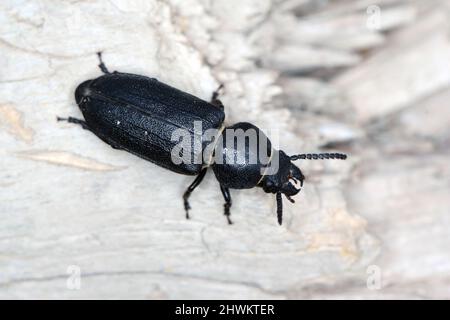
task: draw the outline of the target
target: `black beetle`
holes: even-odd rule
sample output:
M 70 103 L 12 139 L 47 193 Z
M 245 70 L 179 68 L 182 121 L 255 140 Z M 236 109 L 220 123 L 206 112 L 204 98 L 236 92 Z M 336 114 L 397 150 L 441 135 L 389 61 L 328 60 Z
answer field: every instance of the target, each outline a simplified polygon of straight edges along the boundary
M 101 53 L 97 53 L 100 61 L 99 67 L 104 74 L 97 78 L 83 82 L 75 89 L 75 99 L 85 119 L 81 120 L 71 117 L 58 119 L 81 125 L 85 129 L 89 130 L 114 148 L 127 151 L 177 173 L 197 176 L 183 195 L 186 217 L 189 218 L 189 196 L 202 181 L 210 165 L 219 183 L 225 200 L 224 213 L 231 225 L 230 208 L 232 204 L 229 189 L 244 189 L 260 187 L 267 193 L 276 194 L 278 223 L 282 224 L 282 193 L 289 200 L 300 191 L 290 181 L 299 182 L 301 187 L 305 178 L 301 170 L 291 162 L 300 159 L 346 159 L 346 154 L 336 153 L 304 154 L 289 156 L 282 151 L 274 149 L 260 129 L 249 123 L 243 122 L 224 128 L 223 124 L 225 116 L 222 103 L 218 98 L 218 90 L 214 92 L 210 103 L 151 78 L 143 76 L 118 72 L 109 72 L 102 60 Z M 210 129 L 216 129 L 219 133 L 215 140 L 217 145 L 221 143 L 222 147 L 219 152 L 214 148 L 205 157 L 203 154 L 209 142 L 201 140 L 200 151 L 200 162 L 173 162 L 173 150 L 179 141 L 173 141 L 172 135 L 175 130 L 182 129 L 195 138 L 195 121 L 201 121 L 201 135 Z M 244 146 L 239 145 L 231 135 L 232 145 L 226 144 L 231 134 L 240 129 L 244 132 L 251 130 L 258 134 L 257 148 L 252 148 L 246 141 Z M 263 137 L 266 141 L 265 150 L 268 156 L 268 161 L 263 162 L 260 156 L 260 141 Z M 267 169 L 274 161 L 274 155 L 278 160 L 277 170 L 269 173 Z M 242 155 L 243 162 L 229 161 L 230 157 L 234 159 Z M 211 158 L 222 161 L 210 162 Z M 248 160 L 253 156 L 256 161 Z

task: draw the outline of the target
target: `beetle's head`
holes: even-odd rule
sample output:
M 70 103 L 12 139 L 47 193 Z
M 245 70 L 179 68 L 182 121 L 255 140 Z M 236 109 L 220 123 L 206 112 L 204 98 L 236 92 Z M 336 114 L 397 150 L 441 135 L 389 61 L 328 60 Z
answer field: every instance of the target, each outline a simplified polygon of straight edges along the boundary
M 261 182 L 261 186 L 265 192 L 270 193 L 281 193 L 285 194 L 287 198 L 296 195 L 301 189 L 303 182 L 305 178 L 300 169 L 296 165 L 292 163 L 290 157 L 286 155 L 283 151 L 277 151 L 278 159 L 278 165 L 277 170 L 272 174 L 266 175 Z
M 314 159 L 339 159 L 343 160 L 347 157 L 345 154 L 335 153 L 305 154 L 301 154 L 292 156 L 288 156 L 282 151 L 277 151 L 278 159 L 278 169 L 273 174 L 269 174 L 264 177 L 260 184 L 264 191 L 268 193 L 283 193 L 291 202 L 295 202 L 290 198 L 300 192 L 302 186 L 305 178 L 301 171 L 292 161 L 303 159 L 307 160 Z

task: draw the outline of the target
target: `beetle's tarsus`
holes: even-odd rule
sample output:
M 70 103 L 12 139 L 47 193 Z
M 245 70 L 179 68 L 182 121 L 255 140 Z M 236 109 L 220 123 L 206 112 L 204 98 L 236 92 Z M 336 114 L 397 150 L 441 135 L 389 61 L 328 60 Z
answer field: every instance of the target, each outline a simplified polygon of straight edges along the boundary
M 226 216 L 228 224 L 233 224 L 232 220 L 230 218 L 231 212 L 230 214 L 231 200 L 229 203 L 225 203 L 224 206 L 224 215 Z
M 186 219 L 189 219 L 189 211 L 191 207 L 188 200 L 191 194 L 194 190 L 202 181 L 207 171 L 207 168 L 204 168 L 195 179 L 192 184 L 188 187 L 183 196 L 184 206 L 186 214 Z
M 212 104 L 218 107 L 223 110 L 224 108 L 224 106 L 222 102 L 218 99 L 218 95 L 219 97 L 221 89 L 225 86 L 222 84 L 220 84 L 218 88 L 213 92 L 211 99 L 211 104 Z
M 89 127 L 85 121 L 83 120 L 72 117 L 69 117 L 65 118 L 57 116 L 57 121 L 67 121 L 68 123 L 72 123 L 80 125 L 83 129 L 91 131 Z
M 99 65 L 98 65 L 101 71 L 106 74 L 110 74 L 109 70 L 107 68 L 102 59 L 102 52 L 100 51 L 98 52 L 97 53 L 100 64 L 99 62 Z
M 226 217 L 229 225 L 233 224 L 233 223 L 230 218 L 231 213 L 230 210 L 232 203 L 231 195 L 229 189 L 220 185 L 221 191 L 225 200 L 224 209 L 224 214 Z
M 282 204 L 282 195 L 279 191 L 276 195 L 277 205 L 277 218 L 279 225 L 282 225 L 282 215 L 283 211 Z
M 223 83 L 222 85 L 221 83 L 218 88 L 213 92 L 211 100 L 216 100 L 220 94 L 220 92 L 224 87 Z
M 191 208 L 190 203 L 189 205 L 188 199 L 190 195 L 190 192 L 187 192 L 187 190 L 183 196 L 184 203 L 184 207 L 186 215 L 186 219 L 190 219 L 189 212 L 189 211 Z

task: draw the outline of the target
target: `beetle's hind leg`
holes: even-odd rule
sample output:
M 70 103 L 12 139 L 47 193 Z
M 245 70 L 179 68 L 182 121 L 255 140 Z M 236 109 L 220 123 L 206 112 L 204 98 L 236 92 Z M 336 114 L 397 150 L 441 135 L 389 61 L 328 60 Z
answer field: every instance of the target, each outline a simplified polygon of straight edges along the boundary
M 230 193 L 228 188 L 224 187 L 221 185 L 220 184 L 221 191 L 225 200 L 224 209 L 224 214 L 226 217 L 229 224 L 232 224 L 232 222 L 230 218 L 230 209 L 232 205 L 232 201 Z
M 103 73 L 106 74 L 110 74 L 110 73 L 103 61 L 102 56 L 102 52 L 97 52 L 98 57 L 99 61 L 100 62 L 98 66 Z
M 191 194 L 194 190 L 202 181 L 207 171 L 207 168 L 204 168 L 195 179 L 192 184 L 188 187 L 183 196 L 184 206 L 186 214 L 186 219 L 189 219 L 189 209 L 191 209 L 189 202 L 189 198 Z
M 83 120 L 72 117 L 64 118 L 58 116 L 57 119 L 57 121 L 67 121 L 68 123 L 72 123 L 80 125 L 83 129 L 91 131 L 91 130 L 85 121 Z
M 220 92 L 223 88 L 224 87 L 223 84 L 219 84 L 221 85 L 213 92 L 211 100 L 211 104 L 212 104 L 220 108 L 220 109 L 224 109 L 224 107 L 222 103 L 218 98 L 218 97 L 220 94 Z

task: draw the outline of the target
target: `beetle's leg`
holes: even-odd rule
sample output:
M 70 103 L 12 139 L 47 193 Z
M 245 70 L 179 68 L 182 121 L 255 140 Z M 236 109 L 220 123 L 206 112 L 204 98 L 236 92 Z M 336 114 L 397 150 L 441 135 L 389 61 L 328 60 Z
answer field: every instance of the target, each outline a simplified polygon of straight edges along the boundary
M 89 127 L 85 121 L 75 118 L 72 117 L 64 118 L 58 116 L 57 119 L 57 121 L 67 121 L 69 123 L 80 124 L 83 129 L 91 131 Z
M 232 205 L 232 201 L 230 193 L 228 188 L 224 187 L 221 185 L 220 184 L 221 191 L 225 200 L 224 209 L 224 214 L 226 217 L 229 224 L 232 224 L 232 222 L 230 218 L 230 209 Z
M 213 100 L 211 101 L 217 100 L 217 99 L 219 95 L 221 90 L 223 89 L 224 85 L 222 84 L 220 84 L 218 88 L 213 92 L 211 100 Z
M 277 216 L 278 222 L 281 226 L 282 222 L 282 214 L 283 210 L 282 201 L 282 195 L 279 191 L 276 195 L 277 205 Z
M 98 57 L 99 59 L 99 63 L 100 61 L 99 65 L 98 65 L 100 69 L 103 73 L 108 74 L 110 73 L 107 68 L 102 59 L 102 52 L 97 52 Z
M 223 88 L 223 84 L 219 84 L 221 85 L 213 92 L 211 100 L 211 104 L 212 104 L 220 108 L 221 109 L 225 108 L 224 107 L 222 103 L 218 98 L 219 95 L 222 88 Z
M 191 209 L 188 199 L 189 199 L 190 195 L 194 190 L 202 181 L 207 171 L 207 168 L 204 168 L 195 179 L 192 184 L 188 187 L 183 196 L 184 203 L 184 207 L 186 212 L 186 218 L 189 219 L 189 209 Z

